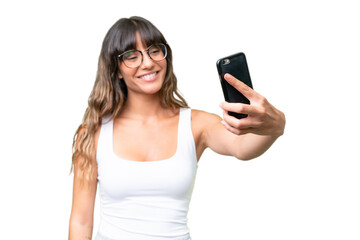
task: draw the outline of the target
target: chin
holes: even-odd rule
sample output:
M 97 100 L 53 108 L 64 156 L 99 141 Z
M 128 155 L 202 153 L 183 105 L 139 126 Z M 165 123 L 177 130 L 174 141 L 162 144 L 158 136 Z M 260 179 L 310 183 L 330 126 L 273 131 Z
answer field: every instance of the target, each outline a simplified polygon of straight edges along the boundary
M 152 95 L 157 94 L 159 94 L 161 90 L 162 86 L 162 83 L 160 86 L 160 84 L 156 86 L 150 86 L 144 89 L 143 88 L 144 93 Z
M 158 76 L 158 78 L 154 81 L 147 82 L 144 84 L 142 84 L 142 87 L 145 92 L 149 94 L 154 94 L 159 93 L 163 85 L 164 81 L 164 77 L 162 76 Z

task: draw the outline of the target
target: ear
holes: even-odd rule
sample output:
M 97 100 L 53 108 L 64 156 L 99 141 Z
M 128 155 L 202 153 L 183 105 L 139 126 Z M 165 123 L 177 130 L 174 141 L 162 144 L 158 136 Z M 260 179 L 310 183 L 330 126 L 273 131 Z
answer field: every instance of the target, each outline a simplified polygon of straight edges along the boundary
M 119 79 L 123 79 L 123 77 L 120 70 L 120 65 L 117 71 L 117 74 Z
M 118 72 L 118 77 L 119 79 L 123 79 L 123 78 L 120 72 Z
M 123 79 L 123 77 L 121 73 L 120 67 L 121 65 L 119 61 L 117 61 L 117 74 L 119 79 Z

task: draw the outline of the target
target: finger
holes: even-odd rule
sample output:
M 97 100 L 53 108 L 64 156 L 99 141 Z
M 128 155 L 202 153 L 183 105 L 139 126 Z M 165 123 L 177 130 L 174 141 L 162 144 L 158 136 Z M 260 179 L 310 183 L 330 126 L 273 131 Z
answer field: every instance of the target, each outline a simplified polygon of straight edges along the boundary
M 221 102 L 220 106 L 224 111 L 240 113 L 245 114 L 252 114 L 256 113 L 255 108 L 248 104 L 238 103 Z
M 247 98 L 249 99 L 249 100 L 254 98 L 255 96 L 256 98 L 256 92 L 251 88 L 241 81 L 234 77 L 230 74 L 226 73 L 224 76 L 225 80 L 236 89 L 240 92 Z
M 241 135 L 251 132 L 251 129 L 238 129 L 231 126 L 226 122 L 224 121 L 220 122 L 223 124 L 226 129 L 232 133 L 237 135 Z
M 261 126 L 261 122 L 257 121 L 256 119 L 252 119 L 248 117 L 246 118 L 238 119 L 228 114 L 229 113 L 224 111 L 223 116 L 224 121 L 230 126 L 232 127 L 240 130 L 252 128 L 259 128 L 257 127 Z

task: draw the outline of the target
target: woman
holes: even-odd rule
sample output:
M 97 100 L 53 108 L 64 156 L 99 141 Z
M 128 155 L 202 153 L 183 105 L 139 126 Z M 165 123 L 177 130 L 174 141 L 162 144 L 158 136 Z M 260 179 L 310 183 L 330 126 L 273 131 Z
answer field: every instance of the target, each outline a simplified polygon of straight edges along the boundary
M 189 203 L 196 175 L 197 163 L 204 150 L 208 147 L 219 154 L 234 156 L 239 159 L 246 160 L 254 158 L 265 152 L 279 136 L 283 134 L 285 123 L 284 114 L 275 108 L 263 97 L 230 75 L 226 75 L 226 80 L 250 100 L 251 105 L 247 105 L 223 102 L 220 107 L 224 110 L 223 121 L 219 116 L 196 110 L 191 110 L 177 90 L 177 81 L 173 71 L 171 49 L 158 29 L 148 21 L 139 17 L 118 20 L 106 34 L 101 51 L 96 79 L 83 120 L 74 137 L 73 169 L 74 175 L 73 203 L 70 220 L 69 239 L 91 239 L 93 227 L 93 210 L 98 181 L 101 201 L 101 222 L 96 239 L 159 240 L 189 240 L 190 236 L 186 221 Z M 239 120 L 228 115 L 229 111 L 248 114 L 247 118 Z

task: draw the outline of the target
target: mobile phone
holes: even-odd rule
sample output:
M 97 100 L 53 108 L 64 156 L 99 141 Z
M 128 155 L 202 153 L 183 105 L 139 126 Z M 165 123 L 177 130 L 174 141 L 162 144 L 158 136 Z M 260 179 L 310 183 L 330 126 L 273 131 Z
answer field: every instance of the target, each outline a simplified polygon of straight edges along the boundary
M 250 87 L 253 88 L 248 67 L 245 55 L 244 53 L 240 52 L 224 58 L 219 59 L 216 63 L 219 76 L 224 96 L 225 100 L 232 103 L 239 103 L 250 104 L 250 101 L 241 93 L 232 86 L 224 79 L 224 74 L 229 73 L 237 79 L 243 82 Z M 248 115 L 239 113 L 229 112 L 229 115 L 233 116 L 239 119 L 248 117 L 246 116 Z

